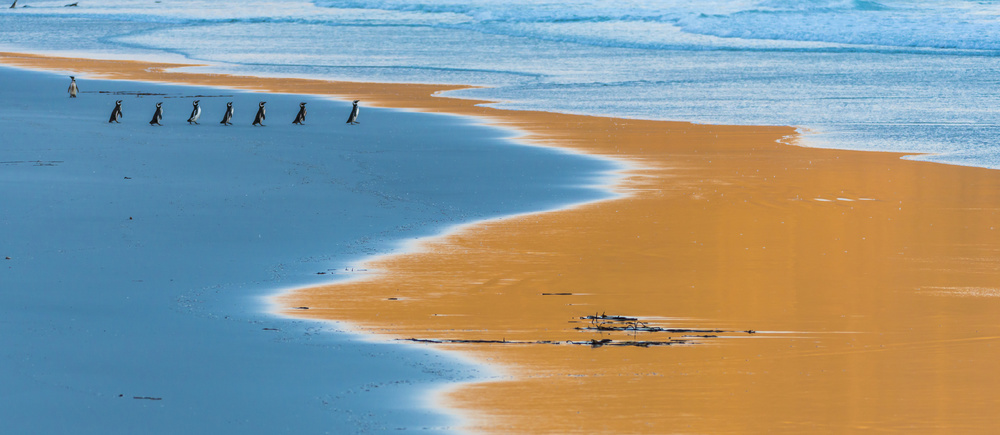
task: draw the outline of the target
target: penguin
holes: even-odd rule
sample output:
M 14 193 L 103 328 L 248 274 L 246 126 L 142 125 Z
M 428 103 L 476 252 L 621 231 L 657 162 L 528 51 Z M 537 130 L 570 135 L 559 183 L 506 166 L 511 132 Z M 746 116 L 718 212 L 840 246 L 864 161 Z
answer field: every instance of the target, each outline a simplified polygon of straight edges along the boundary
M 226 111 L 222 120 L 219 124 L 228 125 L 232 125 L 231 119 L 232 119 L 234 113 L 233 106 L 233 102 L 228 102 Z
M 300 125 L 304 123 L 306 116 L 307 111 L 306 108 L 306 102 L 302 102 L 300 105 L 300 109 L 293 122 L 293 124 Z
M 353 100 L 353 107 L 349 117 L 346 123 L 354 125 L 359 123 L 357 120 L 359 114 L 359 110 L 358 103 L 361 100 Z
M 150 125 L 156 125 L 161 126 L 160 122 L 162 119 L 163 114 L 162 107 L 162 102 L 156 104 L 156 110 L 151 121 L 150 120 Z
M 266 102 L 260 102 L 259 107 L 252 125 L 255 126 L 259 125 L 262 126 L 266 126 L 261 122 L 265 120 L 265 106 Z
M 71 83 L 69 86 L 68 91 L 70 95 L 70 98 L 76 98 L 78 93 L 78 88 L 77 84 L 75 80 L 75 76 L 70 76 L 71 78 Z
M 109 119 L 109 123 L 120 123 L 120 119 L 122 116 L 122 109 L 121 111 L 122 100 L 117 100 L 114 108 Z
M 197 125 L 197 122 L 201 115 L 201 109 L 199 105 L 199 100 L 193 100 L 193 109 L 189 118 L 187 121 L 189 124 L 193 123 Z

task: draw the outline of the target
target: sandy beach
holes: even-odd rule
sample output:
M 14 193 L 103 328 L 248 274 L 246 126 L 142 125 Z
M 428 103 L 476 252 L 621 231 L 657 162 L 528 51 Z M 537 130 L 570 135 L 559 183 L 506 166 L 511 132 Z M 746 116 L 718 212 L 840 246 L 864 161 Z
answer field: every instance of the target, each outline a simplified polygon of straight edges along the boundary
M 0 63 L 28 68 L 76 72 L 88 76 L 360 99 L 378 106 L 465 115 L 522 132 L 519 141 L 613 159 L 627 165 L 610 188 L 620 196 L 558 211 L 482 221 L 420 242 L 408 252 L 378 258 L 363 266 L 376 272 L 339 284 L 301 289 L 276 298 L 286 315 L 348 322 L 364 331 L 395 339 L 492 342 L 434 344 L 498 367 L 508 376 L 503 381 L 464 384 L 446 394 L 445 403 L 466 415 L 468 430 L 502 433 L 588 433 L 612 430 L 625 433 L 838 433 L 868 430 L 914 433 L 991 433 L 1000 428 L 995 391 L 1000 385 L 994 366 L 1000 351 L 1000 297 L 999 172 L 905 160 L 901 154 L 825 150 L 799 147 L 792 127 L 716 126 L 487 109 L 478 101 L 435 97 L 436 93 L 460 87 L 256 78 L 169 71 L 176 65 L 87 60 L 1 53 Z
M 305 290 L 284 299 L 287 306 L 310 305 L 309 316 L 353 319 L 374 332 L 425 339 L 526 341 L 649 340 L 685 339 L 692 344 L 666 347 L 483 344 L 449 345 L 510 369 L 513 380 L 466 387 L 450 395 L 451 403 L 477 417 L 475 430 L 504 432 L 590 432 L 597 430 L 662 433 L 846 432 L 867 429 L 913 432 L 966 431 L 988 433 L 1000 423 L 990 411 L 998 378 L 990 368 L 995 359 L 998 257 L 996 194 L 1000 179 L 995 171 L 904 161 L 900 155 L 817 150 L 778 144 L 788 129 L 706 126 L 554 116 L 545 118 L 563 135 L 560 144 L 600 155 L 624 157 L 638 166 L 616 186 L 626 197 L 566 211 L 486 223 L 425 243 L 417 253 L 378 260 L 369 266 L 385 273 L 357 283 Z M 661 328 L 692 328 L 698 332 L 602 333 L 577 330 L 591 322 L 579 318 L 597 313 L 632 317 Z

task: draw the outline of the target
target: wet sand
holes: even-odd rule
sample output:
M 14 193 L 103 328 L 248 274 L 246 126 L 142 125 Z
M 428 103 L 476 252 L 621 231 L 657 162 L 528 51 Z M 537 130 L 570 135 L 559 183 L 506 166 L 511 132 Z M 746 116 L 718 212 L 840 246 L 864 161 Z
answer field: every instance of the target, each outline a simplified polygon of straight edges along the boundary
M 296 79 L 270 79 L 170 72 L 171 65 L 0 54 L 2 63 L 119 78 L 334 96 L 385 106 L 470 115 L 524 132 L 523 141 L 618 159 L 631 165 L 612 188 L 622 197 L 562 210 L 467 225 L 415 247 L 412 252 L 377 258 L 365 267 L 380 271 L 350 282 L 301 290 L 277 298 L 291 315 L 348 321 L 363 330 L 393 338 L 444 340 L 497 340 L 501 343 L 460 343 L 436 345 L 470 354 L 505 371 L 509 379 L 461 386 L 447 393 L 443 402 L 469 416 L 468 429 L 499 432 L 590 432 L 711 433 L 887 431 L 891 432 L 992 433 L 999 429 L 1000 376 L 994 368 L 1000 354 L 1000 218 L 1000 171 L 901 160 L 899 154 L 810 149 L 782 143 L 797 140 L 792 128 L 713 126 L 497 110 L 475 106 L 479 101 L 431 97 L 450 86 L 343 83 Z M 579 330 L 632 322 L 580 319 L 594 313 L 638 318 L 640 331 Z M 630 341 L 652 342 L 649 347 L 615 345 Z M 600 347 L 576 343 L 612 339 Z M 696 331 L 642 331 L 645 327 Z

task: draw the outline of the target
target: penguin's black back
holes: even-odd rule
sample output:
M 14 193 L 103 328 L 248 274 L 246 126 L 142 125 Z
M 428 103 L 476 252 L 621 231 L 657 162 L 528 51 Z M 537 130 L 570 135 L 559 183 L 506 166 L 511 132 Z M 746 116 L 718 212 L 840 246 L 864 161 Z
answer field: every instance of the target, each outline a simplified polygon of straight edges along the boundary
M 113 110 L 110 117 L 109 122 L 110 123 L 114 122 L 118 122 L 119 118 L 122 116 L 121 109 L 121 102 L 116 102 L 115 108 Z

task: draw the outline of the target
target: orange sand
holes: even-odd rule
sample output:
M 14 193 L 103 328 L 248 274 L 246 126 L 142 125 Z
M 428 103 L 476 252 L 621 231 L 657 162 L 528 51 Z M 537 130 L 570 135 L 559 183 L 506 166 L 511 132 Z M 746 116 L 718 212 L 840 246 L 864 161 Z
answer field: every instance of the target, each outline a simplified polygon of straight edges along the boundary
M 402 338 L 536 340 L 667 340 L 683 333 L 599 333 L 576 331 L 578 317 L 598 312 L 639 317 L 656 326 L 728 330 L 714 338 L 694 338 L 690 344 L 646 348 L 539 344 L 447 344 L 440 347 L 463 351 L 504 368 L 510 379 L 466 385 L 448 393 L 445 402 L 467 414 L 469 429 L 496 432 L 805 433 L 858 432 L 995 433 L 1000 430 L 1000 374 L 1000 189 L 1000 172 L 901 160 L 898 154 L 807 149 L 775 142 L 794 133 L 791 128 L 715 126 L 506 111 L 475 107 L 476 101 L 430 97 L 447 86 L 340 83 L 166 72 L 167 65 L 0 54 L 0 62 L 28 67 L 66 70 L 108 77 L 339 96 L 390 106 L 479 116 L 525 132 L 524 141 L 626 160 L 634 165 L 614 187 L 624 197 L 565 210 L 480 223 L 423 243 L 418 252 L 379 258 L 366 267 L 382 271 L 348 283 L 301 290 L 279 298 L 294 316 L 346 320 L 367 331 Z

